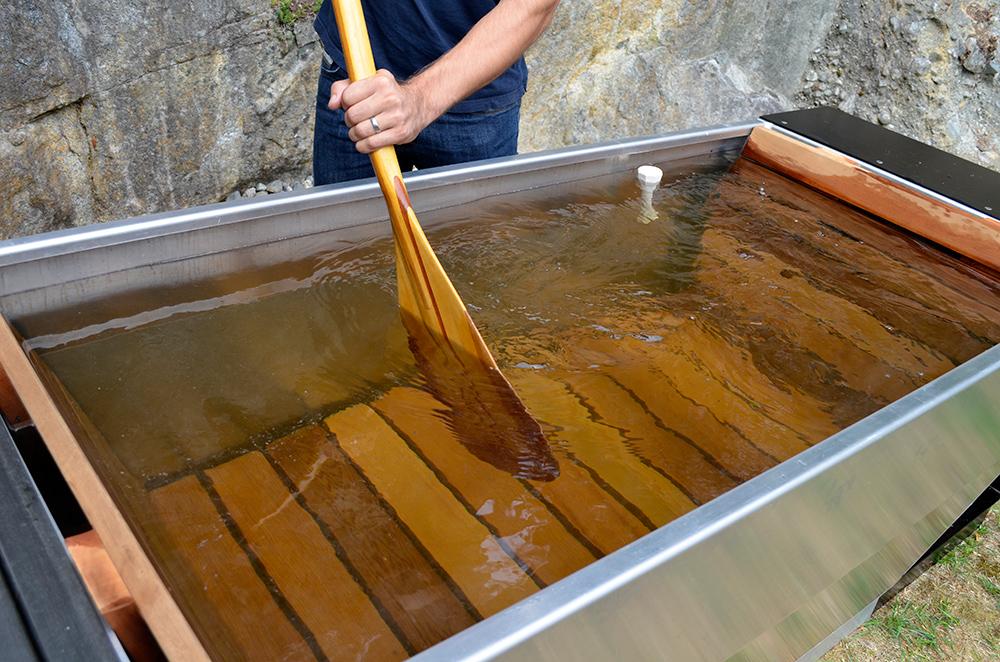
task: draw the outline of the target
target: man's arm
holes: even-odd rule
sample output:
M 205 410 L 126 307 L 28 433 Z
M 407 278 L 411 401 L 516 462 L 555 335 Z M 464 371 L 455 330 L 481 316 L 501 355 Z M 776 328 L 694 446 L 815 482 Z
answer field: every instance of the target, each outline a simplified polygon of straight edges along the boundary
M 369 153 L 383 146 L 411 142 L 427 126 L 454 105 L 490 82 L 510 67 L 543 32 L 552 18 L 559 0 L 501 0 L 496 7 L 480 20 L 456 46 L 418 74 L 401 84 L 387 70 L 380 70 L 375 77 L 353 83 L 338 81 L 332 85 L 329 107 L 333 109 L 344 108 L 350 137 L 360 152 Z M 382 131 L 376 134 L 370 120 L 375 116 Z

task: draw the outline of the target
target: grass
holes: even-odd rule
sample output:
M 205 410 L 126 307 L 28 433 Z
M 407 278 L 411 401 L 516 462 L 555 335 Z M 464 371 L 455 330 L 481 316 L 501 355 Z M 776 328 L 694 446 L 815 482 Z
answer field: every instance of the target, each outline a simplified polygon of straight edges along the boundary
M 283 25 L 290 25 L 303 18 L 315 15 L 319 10 L 323 0 L 272 0 L 272 7 L 274 7 L 278 21 Z
M 981 576 L 977 578 L 984 590 L 997 601 L 996 606 L 999 613 L 1000 611 L 1000 586 L 990 578 L 985 576 Z
M 898 644 L 904 652 L 912 654 L 919 659 L 926 653 L 942 653 L 942 646 L 950 646 L 952 642 L 948 637 L 949 633 L 960 621 L 952 612 L 951 604 L 942 599 L 932 608 L 902 600 L 889 605 L 888 610 L 883 610 L 865 626 L 879 629 Z
M 974 559 L 976 552 L 984 538 L 984 536 L 990 531 L 985 521 L 963 541 L 944 553 L 936 559 L 936 563 L 960 572 L 968 567 L 969 563 Z
M 823 662 L 843 662 L 868 661 L 881 662 L 918 660 L 983 662 L 1000 659 L 1000 504 L 992 508 L 981 525 L 962 542 L 942 553 L 933 566 L 877 611 L 869 621 L 826 654 Z

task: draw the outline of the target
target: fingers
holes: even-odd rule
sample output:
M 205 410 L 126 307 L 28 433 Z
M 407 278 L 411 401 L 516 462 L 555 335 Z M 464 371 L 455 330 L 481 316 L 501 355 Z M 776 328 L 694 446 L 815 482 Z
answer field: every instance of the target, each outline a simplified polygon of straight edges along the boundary
M 380 70 L 375 76 L 353 83 L 343 92 L 342 106 L 348 109 L 352 106 L 357 104 L 370 97 L 384 95 L 399 87 L 399 85 L 393 76 L 387 70 Z
M 331 85 L 331 91 L 330 100 L 327 107 L 331 110 L 336 110 L 342 108 L 342 97 L 344 92 L 350 85 L 350 81 L 346 80 L 338 80 Z
M 365 120 L 351 127 L 348 132 L 348 136 L 352 141 L 356 143 L 364 139 L 371 137 L 377 133 L 374 128 L 370 120 Z M 381 129 L 385 130 L 386 127 L 383 124 L 384 118 L 378 116 L 378 121 Z
M 400 102 L 390 94 L 376 94 L 348 107 L 344 118 L 348 127 L 354 128 L 367 122 L 372 117 L 378 116 L 383 128 L 389 127 L 382 120 L 382 115 L 396 109 Z
M 397 110 L 389 110 L 385 112 L 377 112 L 370 115 L 366 114 L 363 119 L 360 120 L 350 128 L 348 135 L 351 140 L 355 142 L 371 137 L 377 134 L 394 128 L 404 123 L 402 113 Z M 376 131 L 371 119 L 376 118 L 380 131 Z
M 375 76 L 353 83 L 347 79 L 335 81 L 331 86 L 331 95 L 328 106 L 332 111 L 342 108 L 347 109 L 359 102 L 373 95 L 399 85 L 391 73 L 384 69 L 378 71 Z
M 424 124 L 419 124 L 418 109 L 413 92 L 398 83 L 392 74 L 386 70 L 379 70 L 375 76 L 353 83 L 338 80 L 331 88 L 330 109 L 344 108 L 344 121 L 349 128 L 348 137 L 354 141 L 359 152 L 370 153 L 384 146 L 411 142 Z M 376 132 L 371 120 L 376 117 L 381 131 Z
M 403 127 L 395 127 L 381 132 L 356 142 L 356 149 L 360 152 L 366 154 L 373 152 L 382 147 L 393 145 L 403 144 L 412 140 Z

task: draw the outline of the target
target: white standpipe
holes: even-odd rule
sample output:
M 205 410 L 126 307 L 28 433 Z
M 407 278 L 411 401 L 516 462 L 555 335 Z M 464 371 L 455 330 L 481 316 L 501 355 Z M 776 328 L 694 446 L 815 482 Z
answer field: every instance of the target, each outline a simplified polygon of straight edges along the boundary
M 660 168 L 650 165 L 642 165 L 637 170 L 637 177 L 641 191 L 641 200 L 642 208 L 638 220 L 642 223 L 647 224 L 658 219 L 658 215 L 653 206 L 652 199 L 653 193 L 659 185 L 663 176 L 663 172 Z

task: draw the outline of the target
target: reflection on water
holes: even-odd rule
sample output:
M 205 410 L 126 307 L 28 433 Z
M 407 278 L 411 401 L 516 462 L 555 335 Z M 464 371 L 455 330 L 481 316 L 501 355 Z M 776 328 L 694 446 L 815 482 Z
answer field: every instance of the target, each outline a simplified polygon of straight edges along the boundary
M 514 453 L 505 472 L 489 454 L 501 441 L 488 421 L 490 409 L 455 418 L 455 383 L 436 383 L 419 369 L 395 304 L 392 244 L 385 238 L 310 257 L 234 293 L 233 279 L 201 283 L 187 304 L 149 310 L 30 341 L 99 432 L 87 450 L 116 492 L 207 649 L 217 657 L 392 659 L 417 652 L 636 539 L 917 388 L 1000 340 L 1000 287 L 993 279 L 840 205 L 749 164 L 737 163 L 730 171 L 682 175 L 654 193 L 655 222 L 632 183 L 596 186 L 555 200 L 534 196 L 477 206 L 474 221 L 437 226 L 428 236 L 503 370 L 542 429 L 559 476 L 545 482 Z

